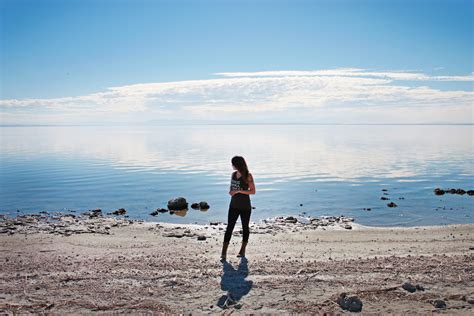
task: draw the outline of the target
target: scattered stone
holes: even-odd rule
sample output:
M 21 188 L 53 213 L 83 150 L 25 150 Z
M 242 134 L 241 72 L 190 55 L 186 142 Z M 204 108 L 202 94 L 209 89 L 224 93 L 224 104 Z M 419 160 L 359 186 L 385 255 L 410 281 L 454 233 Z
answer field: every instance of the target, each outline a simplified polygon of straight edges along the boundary
M 197 239 L 199 241 L 203 241 L 207 239 L 206 236 L 198 236 Z
M 416 290 L 421 291 L 425 291 L 425 289 L 422 285 L 418 284 L 416 286 Z
M 470 298 L 472 299 L 468 299 L 467 302 L 470 304 L 474 304 L 474 299 Z
M 201 208 L 200 207 L 199 203 L 192 203 L 191 206 L 191 208 L 196 210 L 197 209 Z
M 216 226 L 220 224 L 220 222 L 216 221 L 211 221 L 210 224 L 212 226 Z
M 453 188 L 444 190 L 439 188 L 435 188 L 434 193 L 437 195 L 442 195 L 446 193 L 452 194 L 456 194 L 461 195 L 467 194 L 471 196 L 474 195 L 474 190 L 465 190 L 461 188 L 455 189 Z
M 468 190 L 466 193 L 470 196 L 474 195 L 474 190 Z
M 385 192 L 389 191 L 387 189 L 382 189 L 381 191 Z
M 416 286 L 408 282 L 405 282 L 402 286 L 403 289 L 411 293 L 413 293 L 417 290 Z
M 113 215 L 122 215 L 126 214 L 127 211 L 123 208 L 121 208 L 117 210 L 112 212 Z
M 446 304 L 444 300 L 434 300 L 432 303 L 434 307 L 439 309 L 444 308 L 446 308 Z
M 348 224 L 347 223 L 344 227 L 345 229 L 350 230 L 352 229 L 352 226 Z
M 436 188 L 434 191 L 435 195 L 444 195 L 445 193 L 445 191 L 439 188 Z
M 209 204 L 205 201 L 201 201 L 199 204 L 199 208 L 202 210 L 206 210 L 210 208 Z
M 395 202 L 391 202 L 386 205 L 389 207 L 397 207 L 397 204 L 393 203 Z
M 347 297 L 347 293 L 341 293 L 338 299 L 337 298 L 337 302 L 339 305 L 343 310 L 347 310 L 353 312 L 361 312 L 363 304 L 361 300 L 356 296 Z
M 291 216 L 289 216 L 285 218 L 285 222 L 290 223 L 297 223 L 297 219 Z
M 188 204 L 185 198 L 181 197 L 179 197 L 168 201 L 168 209 L 171 211 L 185 210 L 188 208 Z
M 381 200 L 389 200 L 389 198 L 385 197 L 381 197 Z
M 303 204 L 300 204 L 300 206 L 303 206 Z

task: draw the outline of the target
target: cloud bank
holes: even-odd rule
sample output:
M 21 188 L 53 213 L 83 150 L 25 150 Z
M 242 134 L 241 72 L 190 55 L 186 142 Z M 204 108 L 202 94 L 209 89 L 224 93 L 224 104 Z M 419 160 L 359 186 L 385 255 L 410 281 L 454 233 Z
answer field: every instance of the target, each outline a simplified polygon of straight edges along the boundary
M 474 83 L 474 74 L 462 76 L 432 76 L 419 72 L 397 71 L 372 71 L 356 68 L 342 68 L 325 70 L 303 71 L 217 72 L 215 79 L 137 84 L 109 88 L 105 91 L 82 96 L 42 99 L 18 99 L 0 100 L 0 118 L 2 124 L 64 124 L 166 122 L 265 123 L 468 123 L 473 123 L 474 92 L 470 89 L 464 90 L 441 89 L 432 87 L 433 83 L 440 84 Z

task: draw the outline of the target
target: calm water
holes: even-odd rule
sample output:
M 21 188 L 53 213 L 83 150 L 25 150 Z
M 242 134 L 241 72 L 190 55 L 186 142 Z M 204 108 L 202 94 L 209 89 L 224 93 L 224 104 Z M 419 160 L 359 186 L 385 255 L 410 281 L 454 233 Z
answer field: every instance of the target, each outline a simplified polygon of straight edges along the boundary
M 85 210 L 99 208 L 106 212 L 122 207 L 127 209 L 131 218 L 183 223 L 206 223 L 213 219 L 225 222 L 229 200 L 228 189 L 232 170 L 230 160 L 236 154 L 244 156 L 256 181 L 257 195 L 251 197 L 254 210 L 252 216 L 254 221 L 272 216 L 305 213 L 312 216 L 329 215 L 346 215 L 355 217 L 358 223 L 381 226 L 406 226 L 474 222 L 474 196 L 447 195 L 435 196 L 432 191 L 435 187 L 474 189 L 474 161 L 473 126 L 382 126 L 246 125 L 131 127 L 0 127 L 1 139 L 0 177 L 0 212 L 10 214 L 49 211 Z M 150 217 L 149 213 L 159 207 L 165 207 L 169 199 L 183 195 L 190 203 L 205 200 L 212 206 L 209 211 L 203 212 L 190 209 L 184 217 L 167 214 Z M 379 200 L 383 195 L 382 189 L 387 189 L 388 197 L 397 204 L 398 208 L 387 208 L 387 201 Z

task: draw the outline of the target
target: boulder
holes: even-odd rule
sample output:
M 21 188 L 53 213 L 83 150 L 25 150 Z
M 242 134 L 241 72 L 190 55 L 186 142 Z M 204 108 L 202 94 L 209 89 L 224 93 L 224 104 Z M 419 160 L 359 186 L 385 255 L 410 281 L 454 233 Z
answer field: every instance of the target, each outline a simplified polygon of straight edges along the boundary
M 402 286 L 403 289 L 411 293 L 413 293 L 417 290 L 416 286 L 408 282 L 405 282 Z
M 122 215 L 126 214 L 127 211 L 123 208 L 121 208 L 112 212 L 113 215 Z
M 446 304 L 444 300 L 434 300 L 432 303 L 434 307 L 439 309 L 441 308 L 445 308 L 446 306 Z
M 474 190 L 468 190 L 466 193 L 470 196 L 474 195 Z
M 200 207 L 199 203 L 192 203 L 191 208 L 196 210 L 197 209 L 201 208 Z
M 184 210 L 188 208 L 188 204 L 185 198 L 181 197 L 179 197 L 168 201 L 168 208 L 171 212 L 172 211 Z
M 199 208 L 202 209 L 208 209 L 210 208 L 209 204 L 205 201 L 201 201 L 199 204 Z
M 348 297 L 346 293 L 341 293 L 337 301 L 339 305 L 343 310 L 347 310 L 353 312 L 361 312 L 363 304 L 361 300 L 356 296 L 352 296 Z
M 389 207 L 397 207 L 397 204 L 393 203 L 395 202 L 391 202 L 386 205 Z
M 444 195 L 445 193 L 445 191 L 439 188 L 436 188 L 434 191 L 435 195 Z

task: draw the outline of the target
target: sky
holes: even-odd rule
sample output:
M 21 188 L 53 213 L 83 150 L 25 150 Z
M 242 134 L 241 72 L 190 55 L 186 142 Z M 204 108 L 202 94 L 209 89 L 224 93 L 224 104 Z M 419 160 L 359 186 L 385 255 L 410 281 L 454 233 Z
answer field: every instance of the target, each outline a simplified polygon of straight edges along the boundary
M 474 123 L 473 58 L 473 1 L 447 0 L 422 0 L 242 1 L 45 0 L 0 0 L 0 124 L 113 124 L 222 123 L 411 124 L 421 123 L 470 124 Z

